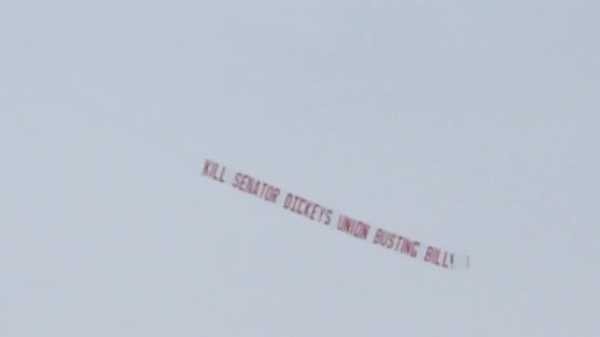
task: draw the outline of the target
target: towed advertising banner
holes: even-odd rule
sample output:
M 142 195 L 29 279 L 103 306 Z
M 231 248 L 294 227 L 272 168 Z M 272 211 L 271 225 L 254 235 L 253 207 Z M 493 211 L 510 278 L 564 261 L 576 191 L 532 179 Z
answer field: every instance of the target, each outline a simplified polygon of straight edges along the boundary
M 240 171 L 232 170 L 215 161 L 205 160 L 202 175 L 223 184 L 229 185 L 235 189 L 261 199 L 286 211 L 291 212 L 349 236 L 398 253 L 410 258 L 419 260 L 430 265 L 450 270 L 465 269 L 470 268 L 470 257 L 464 254 L 457 254 L 403 235 L 397 234 L 383 228 L 377 227 L 298 195 L 285 191 L 274 185 L 253 177 Z

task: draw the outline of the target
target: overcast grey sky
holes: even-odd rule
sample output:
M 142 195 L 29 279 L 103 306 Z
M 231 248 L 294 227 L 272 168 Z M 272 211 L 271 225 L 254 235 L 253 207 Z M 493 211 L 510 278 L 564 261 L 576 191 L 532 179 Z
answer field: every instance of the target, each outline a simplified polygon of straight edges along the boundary
M 596 1 L 313 1 L 239 1 L 207 2 L 177 1 L 7 1 L 0 4 L 0 336 L 211 336 L 324 336 L 599 337 L 600 255 L 598 222 L 600 90 L 600 4 Z M 465 273 L 436 268 L 343 235 L 200 176 L 204 158 L 211 158 L 389 230 L 472 255 L 473 268 Z

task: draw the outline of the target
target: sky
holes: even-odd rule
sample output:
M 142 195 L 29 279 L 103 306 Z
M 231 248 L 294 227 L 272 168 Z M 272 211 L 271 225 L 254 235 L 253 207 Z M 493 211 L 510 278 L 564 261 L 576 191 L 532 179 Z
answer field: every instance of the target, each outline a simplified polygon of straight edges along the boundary
M 600 294 L 600 255 L 597 200 L 600 163 L 597 153 L 600 100 L 600 45 L 597 39 L 599 3 L 594 1 L 389 1 L 371 0 L 214 2 L 172 1 L 5 1 L 0 7 L 0 336 L 273 336 L 375 336 L 380 335 L 488 337 L 599 337 L 597 310 Z M 211 159 L 377 226 L 471 256 L 470 270 L 445 270 L 350 237 L 202 176 L 204 160 Z

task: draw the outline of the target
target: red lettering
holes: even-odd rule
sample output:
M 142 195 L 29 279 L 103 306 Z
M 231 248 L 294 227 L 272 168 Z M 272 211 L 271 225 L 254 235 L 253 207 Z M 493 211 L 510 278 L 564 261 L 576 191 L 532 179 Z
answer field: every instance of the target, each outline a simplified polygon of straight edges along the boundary
M 386 248 L 391 249 L 397 248 L 401 242 L 402 238 L 394 233 L 388 232 L 382 229 L 378 229 L 375 234 L 374 243 L 378 244 Z M 366 224 L 362 224 L 365 226 L 361 230 L 361 235 L 367 237 L 370 229 L 370 226 Z
M 342 231 L 349 234 L 361 239 L 365 239 L 367 238 L 370 227 L 368 224 L 358 221 L 344 215 L 340 215 L 338 219 L 338 224 L 337 226 L 338 230 Z
M 210 171 L 211 165 L 212 167 L 212 162 L 208 160 L 205 161 L 203 172 L 203 175 L 208 176 Z
M 279 188 L 271 188 L 268 194 L 267 200 L 273 203 L 276 203 L 278 197 L 280 193 L 280 192 Z
M 396 243 L 393 249 L 397 251 L 401 249 L 401 245 L 404 241 L 405 239 L 401 236 L 398 235 L 397 238 Z
M 263 182 L 260 185 L 260 192 L 258 193 L 259 197 L 264 199 L 267 200 L 268 200 L 268 194 L 270 187 L 267 183 Z
M 279 189 L 269 185 L 269 184 L 256 179 L 248 175 L 240 173 L 236 173 L 232 186 L 237 189 L 246 193 L 254 195 L 266 201 L 275 202 L 278 197 L 280 193 Z M 286 209 L 290 207 L 288 198 L 294 197 L 289 193 L 285 201 L 284 206 Z M 222 168 L 225 170 L 225 167 Z
M 246 175 L 245 174 L 244 181 L 243 191 L 247 193 L 252 193 L 252 190 L 253 180 L 250 176 Z
M 405 239 L 402 244 L 401 249 L 401 253 L 408 255 L 410 254 L 411 250 L 411 243 L 410 241 Z
M 355 237 L 362 239 L 366 239 L 368 237 L 369 229 L 370 231 L 370 226 L 367 224 L 360 222 L 358 222 L 357 227 L 353 234 L 354 234 Z
M 258 193 L 260 188 L 261 182 L 257 180 L 253 180 L 251 177 L 250 193 L 255 195 L 258 196 Z
M 203 170 L 203 175 L 207 176 L 215 180 L 220 182 L 224 182 L 223 178 L 225 174 L 226 168 L 224 167 L 220 167 L 220 165 L 214 162 L 207 160 L 206 159 Z M 219 174 L 219 169 L 221 169 L 220 173 Z
M 291 211 L 295 212 L 296 206 L 298 202 L 298 196 L 294 196 L 293 200 L 292 205 L 290 208 Z
M 435 265 L 439 265 L 440 250 L 434 247 L 430 246 L 427 249 L 427 251 L 425 257 L 425 261 L 428 262 L 435 264 Z
M 294 211 L 298 214 L 302 215 L 302 205 L 307 201 L 301 197 L 297 196 L 296 196 L 295 200 L 296 202 L 294 207 Z
M 394 245 L 395 241 L 397 237 L 395 234 L 391 233 L 386 233 L 387 237 L 385 243 L 385 247 L 389 249 L 391 249 Z
M 313 202 L 288 192 L 284 201 L 284 208 L 293 212 L 311 219 L 312 220 L 316 220 L 316 215 L 319 213 L 318 222 L 323 222 L 328 225 L 331 221 L 333 211 L 326 209 L 319 205 Z M 275 199 L 276 199 L 280 192 L 280 189 L 274 189 Z
M 320 215 L 319 218 L 319 220 L 317 221 L 322 222 L 322 220 L 327 210 L 325 209 L 321 209 Z
M 413 241 L 412 247 L 410 255 L 412 256 L 410 257 L 416 258 L 418 254 L 418 249 L 420 245 L 420 242 L 416 241 Z
M 284 208 L 286 209 L 290 209 L 292 205 L 293 197 L 294 196 L 290 193 L 289 192 L 286 196 L 284 203 Z
M 317 204 L 314 205 L 316 206 L 312 208 L 312 212 L 310 214 L 310 216 L 309 216 L 311 220 L 315 220 L 315 214 L 317 209 L 321 207 Z
M 338 230 L 346 232 L 351 232 L 351 229 L 353 225 L 353 220 L 348 217 L 344 216 L 345 215 L 340 215 L 338 221 L 338 227 L 337 225 Z
M 241 186 L 242 182 L 243 174 L 237 172 L 234 178 L 234 183 L 231 185 L 235 188 L 239 188 Z
M 305 206 L 303 211 L 303 215 L 308 218 L 310 218 L 310 209 L 313 208 L 314 208 L 315 204 L 311 203 L 313 202 L 308 201 Z
M 328 209 L 325 213 L 326 219 L 324 223 L 325 225 L 329 225 L 330 224 L 332 219 L 332 215 L 333 211 Z
M 248 182 L 249 178 L 248 175 L 243 174 L 242 182 L 240 186 L 240 190 L 246 192 L 248 188 Z
M 446 262 L 447 262 L 448 252 L 444 252 L 442 263 L 442 267 L 447 268 L 448 268 L 448 266 Z
M 221 169 L 221 171 L 220 175 L 218 179 L 219 182 L 224 183 L 224 177 L 226 168 L 223 166 Z
M 426 254 L 424 260 L 427 262 L 431 262 L 432 260 L 432 254 L 433 248 L 430 246 L 429 246 L 426 251 Z
M 374 237 L 373 243 L 376 244 L 382 245 L 384 239 L 384 235 L 382 230 L 381 229 L 377 229 L 376 233 Z
M 235 177 L 234 178 L 234 182 L 232 186 L 235 188 L 243 191 L 243 187 L 245 179 L 245 175 L 242 173 L 236 173 Z

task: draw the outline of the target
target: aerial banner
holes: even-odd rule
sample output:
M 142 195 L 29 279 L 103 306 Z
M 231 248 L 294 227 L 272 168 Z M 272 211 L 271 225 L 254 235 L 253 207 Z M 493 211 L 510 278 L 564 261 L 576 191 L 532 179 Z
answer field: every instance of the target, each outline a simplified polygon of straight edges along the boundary
M 310 199 L 285 191 L 274 185 L 237 170 L 232 170 L 217 162 L 210 160 L 205 160 L 202 175 L 222 184 L 226 184 L 242 192 L 263 200 L 284 210 L 298 215 L 349 236 L 398 253 L 407 257 L 418 260 L 431 265 L 450 270 L 465 269 L 470 268 L 470 260 L 467 255 L 451 252 L 406 236 L 397 234 L 383 228 L 377 227 L 325 206 Z

